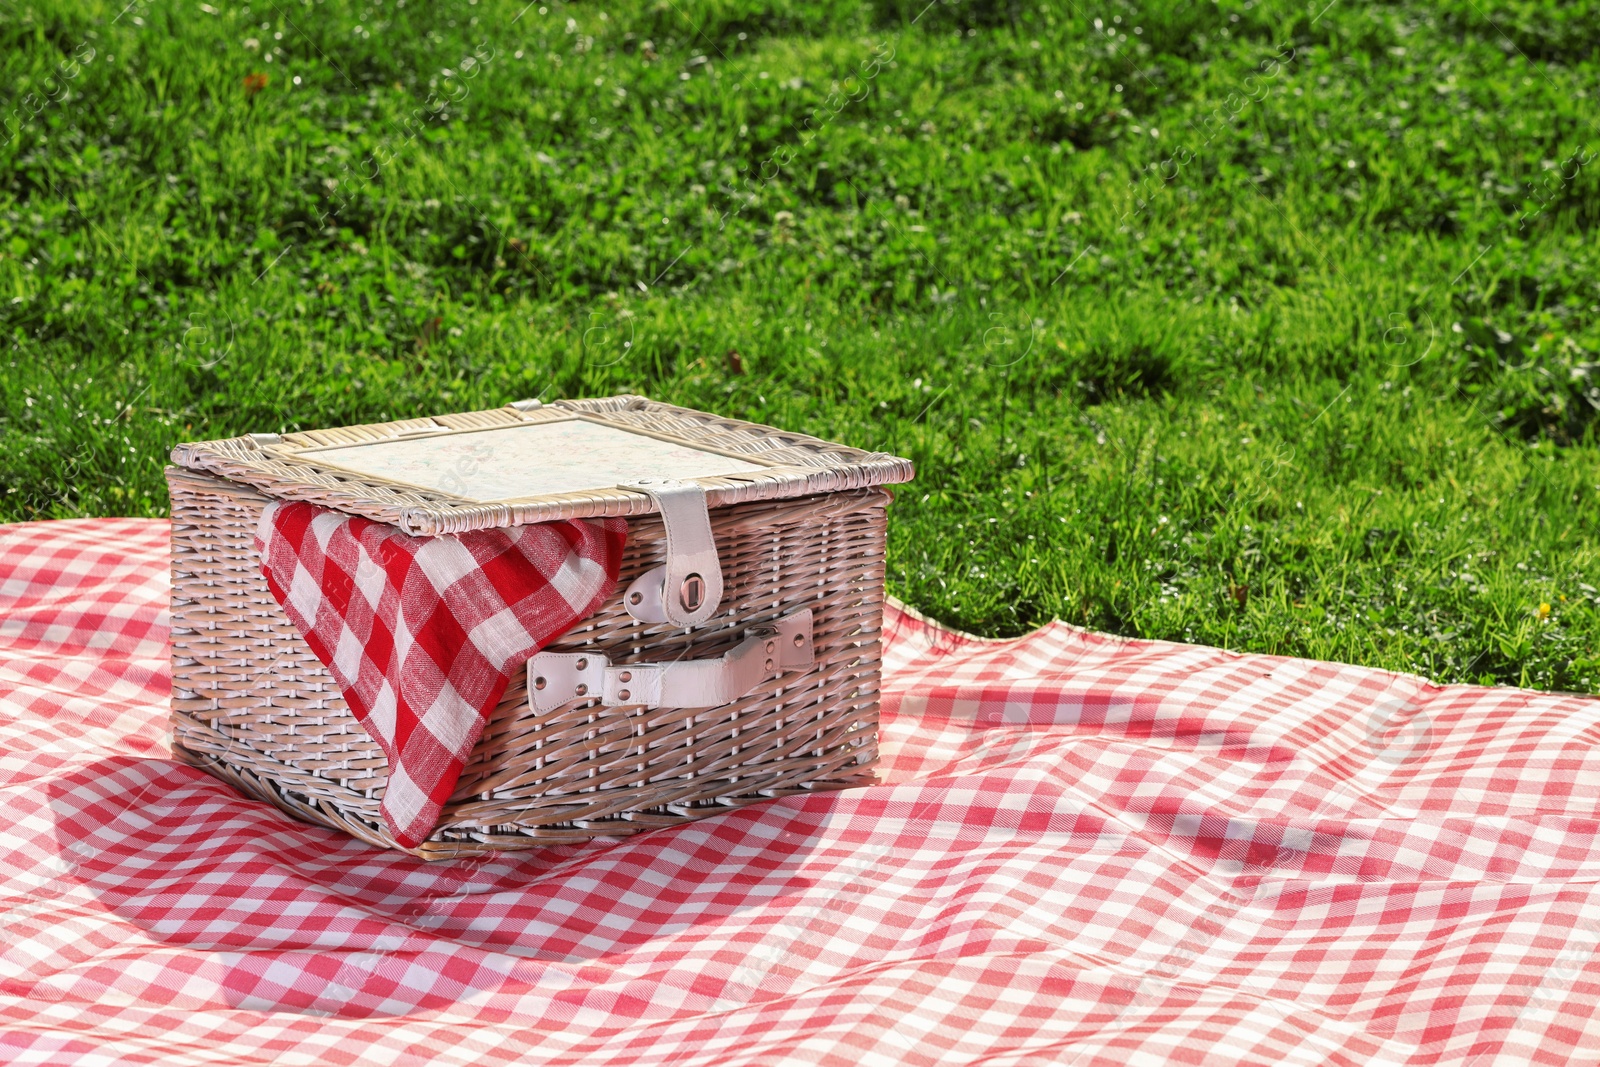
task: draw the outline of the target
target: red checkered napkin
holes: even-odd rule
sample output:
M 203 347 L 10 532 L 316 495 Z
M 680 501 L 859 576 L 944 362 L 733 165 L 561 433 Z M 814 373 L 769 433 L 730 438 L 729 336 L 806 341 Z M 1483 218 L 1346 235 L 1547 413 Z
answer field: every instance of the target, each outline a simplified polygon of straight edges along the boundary
M 264 574 L 274 597 L 339 684 L 349 706 L 387 756 L 391 768 L 380 811 L 399 845 L 413 848 L 429 836 L 514 668 L 598 608 L 615 585 L 626 534 L 625 520 L 563 521 L 434 537 L 414 537 L 388 525 L 299 502 L 277 502 L 266 508 L 255 536 Z

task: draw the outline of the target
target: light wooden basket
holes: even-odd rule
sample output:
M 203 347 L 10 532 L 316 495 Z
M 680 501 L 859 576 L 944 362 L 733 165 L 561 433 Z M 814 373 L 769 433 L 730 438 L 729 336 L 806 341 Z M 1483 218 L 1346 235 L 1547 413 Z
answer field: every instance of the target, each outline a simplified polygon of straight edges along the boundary
M 561 518 L 625 514 L 630 528 L 617 590 L 600 610 L 550 647 L 552 651 L 602 651 L 614 664 L 715 657 L 736 645 L 745 629 L 809 607 L 813 614 L 814 665 L 726 705 L 705 709 L 605 705 L 589 697 L 540 714 L 529 704 L 526 674 L 518 672 L 490 720 L 433 835 L 412 853 L 432 859 L 587 840 L 668 826 L 762 799 L 870 783 L 875 760 L 887 492 L 879 486 L 911 477 L 908 461 L 630 397 L 439 417 L 438 427 L 494 426 L 580 414 L 763 461 L 761 476 L 706 486 L 726 590 L 716 617 L 692 631 L 636 621 L 622 603 L 628 582 L 665 561 L 664 527 L 645 496 L 623 491 L 488 505 L 321 468 L 294 451 L 331 442 L 388 440 L 414 430 L 419 420 L 312 433 L 179 446 L 168 474 L 173 516 L 173 750 L 176 755 L 300 819 L 333 827 L 380 847 L 397 848 L 378 812 L 389 768 L 382 752 L 347 708 L 336 684 L 273 599 L 261 573 L 252 539 L 263 508 L 274 498 L 306 499 L 429 534 Z

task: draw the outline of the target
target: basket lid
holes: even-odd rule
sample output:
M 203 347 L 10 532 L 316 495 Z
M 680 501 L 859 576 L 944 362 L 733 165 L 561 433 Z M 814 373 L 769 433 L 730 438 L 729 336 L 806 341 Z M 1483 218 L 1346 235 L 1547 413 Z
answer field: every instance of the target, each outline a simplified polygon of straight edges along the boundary
M 625 394 L 601 399 L 519 402 L 491 410 L 288 434 L 259 434 L 176 446 L 173 463 L 247 484 L 274 498 L 307 501 L 394 525 L 414 535 L 432 535 L 561 519 L 646 514 L 657 510 L 649 494 L 627 484 L 646 478 L 688 481 L 704 488 L 708 507 L 905 482 L 914 475 L 910 460 Z

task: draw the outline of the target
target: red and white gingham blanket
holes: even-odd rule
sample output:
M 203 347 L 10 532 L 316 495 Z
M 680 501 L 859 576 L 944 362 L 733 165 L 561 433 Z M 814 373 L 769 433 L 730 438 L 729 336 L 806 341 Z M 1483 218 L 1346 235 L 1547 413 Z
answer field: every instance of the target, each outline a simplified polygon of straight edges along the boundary
M 1600 700 L 1451 686 L 1373 670 L 1098 636 L 1057 624 L 1016 641 L 986 642 L 941 630 L 901 610 L 889 613 L 882 785 L 760 804 L 669 831 L 496 858 L 431 865 L 294 822 L 165 755 L 167 527 L 145 520 L 98 520 L 0 527 L 0 1063 L 17 1064 L 698 1064 L 949 1065 L 1224 1063 L 1502 1065 L 1600 1063 Z
M 447 537 L 412 537 L 391 526 L 306 503 L 278 501 L 265 508 L 255 537 L 262 570 L 272 594 L 340 687 L 350 709 L 386 755 L 390 768 L 380 811 L 397 843 L 414 848 L 430 835 L 513 671 L 540 649 L 597 609 L 615 586 L 626 536 L 626 520 L 565 521 L 474 531 Z

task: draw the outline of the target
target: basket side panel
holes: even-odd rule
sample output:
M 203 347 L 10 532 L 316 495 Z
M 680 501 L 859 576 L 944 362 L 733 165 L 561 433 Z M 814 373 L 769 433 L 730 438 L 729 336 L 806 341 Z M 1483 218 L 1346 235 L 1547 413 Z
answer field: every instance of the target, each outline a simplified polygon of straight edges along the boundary
M 182 470 L 167 470 L 172 506 L 172 718 L 174 754 L 299 818 L 338 828 L 377 845 L 395 847 L 377 811 L 389 768 L 383 754 L 348 709 L 337 686 L 275 601 L 260 571 L 253 535 L 268 499 L 241 485 Z

